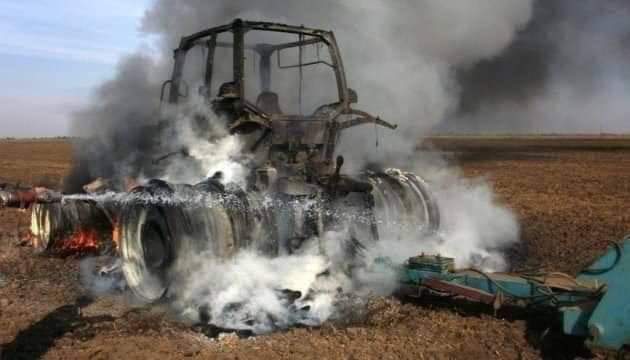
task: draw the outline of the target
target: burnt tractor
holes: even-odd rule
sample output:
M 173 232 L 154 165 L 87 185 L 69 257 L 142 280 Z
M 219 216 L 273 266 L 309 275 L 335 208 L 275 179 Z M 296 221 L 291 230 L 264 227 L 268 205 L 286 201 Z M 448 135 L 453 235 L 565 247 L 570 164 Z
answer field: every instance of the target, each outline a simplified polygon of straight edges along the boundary
M 48 249 L 65 233 L 84 233 L 89 224 L 82 216 L 100 219 L 99 223 L 110 223 L 107 238 L 123 259 L 123 271 L 129 287 L 139 297 L 150 302 L 164 297 L 172 283 L 187 274 L 190 257 L 207 251 L 218 257 L 228 257 L 242 249 L 251 249 L 267 256 L 280 256 L 301 252 L 306 243 L 320 242 L 319 251 L 326 253 L 329 247 L 322 239 L 333 236 L 345 255 L 343 265 L 349 272 L 361 259 L 361 251 L 372 243 L 384 238 L 435 233 L 439 226 L 439 212 L 424 180 L 413 174 L 398 170 L 368 171 L 351 177 L 343 172 L 344 157 L 335 151 L 341 134 L 361 125 L 370 124 L 394 130 L 396 126 L 366 112 L 353 108 L 358 99 L 357 92 L 348 87 L 340 53 L 334 34 L 330 31 L 265 22 L 235 21 L 229 24 L 205 30 L 182 38 L 174 54 L 174 67 L 171 78 L 163 84 L 161 95 L 164 112 L 175 113 L 192 102 L 209 110 L 207 116 L 196 115 L 195 122 L 202 128 L 212 121 L 220 121 L 232 136 L 238 137 L 243 149 L 243 166 L 247 169 L 244 181 L 237 183 L 226 182 L 219 171 L 197 184 L 175 184 L 156 179 L 131 188 L 124 200 L 107 205 L 88 197 L 68 197 L 60 203 L 54 200 L 64 196 L 29 194 L 34 202 L 32 231 L 38 245 Z M 5 194 L 5 205 L 12 200 Z M 24 203 L 14 198 L 13 205 Z

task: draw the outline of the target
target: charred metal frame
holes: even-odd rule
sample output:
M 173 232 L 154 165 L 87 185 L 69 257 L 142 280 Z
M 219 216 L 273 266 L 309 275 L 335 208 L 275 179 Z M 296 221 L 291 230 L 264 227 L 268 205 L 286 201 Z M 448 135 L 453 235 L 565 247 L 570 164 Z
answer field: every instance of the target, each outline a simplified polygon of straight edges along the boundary
M 208 98 L 222 94 L 211 94 L 215 58 L 214 54 L 217 47 L 233 48 L 233 77 L 229 87 L 229 109 L 234 118 L 229 128 L 234 132 L 252 125 L 266 128 L 265 133 L 252 151 L 270 135 L 287 130 L 299 133 L 308 121 L 313 126 L 320 128 L 323 138 L 316 144 L 307 144 L 317 149 L 320 161 L 328 166 L 332 164 L 336 145 L 342 131 L 348 128 L 369 123 L 396 130 L 396 126 L 360 110 L 352 109 L 351 104 L 357 101 L 355 92 L 348 87 L 343 64 L 337 42 L 333 32 L 324 30 L 267 22 L 253 22 L 238 19 L 229 24 L 208 29 L 182 38 L 178 47 L 174 52 L 175 63 L 172 78 L 165 83 L 162 89 L 162 99 L 168 84 L 170 87 L 169 104 L 177 105 L 181 97 L 186 97 L 189 90 L 184 94 L 179 93 L 183 83 L 182 77 L 188 51 L 198 45 L 208 47 L 204 83 Z M 324 115 L 316 113 L 312 115 L 280 114 L 267 113 L 245 98 L 245 50 L 255 51 L 260 57 L 259 65 L 261 88 L 268 91 L 271 86 L 270 70 L 271 66 L 271 57 L 275 51 L 279 58 L 281 50 L 324 43 L 328 48 L 330 55 L 330 62 L 321 60 L 295 65 L 288 65 L 288 67 L 302 67 L 315 64 L 323 64 L 332 68 L 336 79 L 338 95 L 338 101 L 331 104 L 323 104 L 331 110 Z M 245 34 L 253 30 L 294 34 L 299 35 L 298 41 L 275 45 L 267 44 L 245 45 Z M 276 145 L 282 152 L 287 147 L 302 146 L 307 139 L 291 137 L 290 141 Z M 219 34 L 231 32 L 233 36 L 233 42 L 217 41 Z M 339 121 L 340 115 L 355 116 Z
M 174 52 L 175 64 L 170 88 L 175 90 L 170 92 L 169 103 L 174 104 L 178 102 L 180 95 L 177 90 L 180 86 L 187 53 L 192 47 L 199 44 L 199 41 L 209 37 L 206 44 L 210 50 L 207 62 L 206 82 L 207 86 L 212 79 L 213 51 L 217 46 L 233 46 L 234 52 L 233 60 L 234 82 L 241 99 L 244 99 L 244 57 L 242 52 L 246 49 L 253 50 L 259 53 L 262 59 L 269 58 L 272 53 L 283 49 L 313 44 L 321 42 L 325 43 L 329 48 L 332 64 L 325 63 L 333 69 L 337 82 L 340 103 L 339 110 L 349 108 L 350 100 L 343 64 L 335 37 L 332 32 L 323 30 L 275 23 L 245 21 L 237 19 L 233 23 L 208 29 L 182 38 L 179 46 Z M 271 31 L 285 33 L 300 34 L 314 38 L 274 46 L 262 47 L 244 47 L 244 35 L 251 30 Z M 217 35 L 226 32 L 232 32 L 234 37 L 233 43 L 229 44 L 217 42 Z M 263 86 L 269 81 L 262 81 Z M 262 60 L 261 67 L 266 66 Z

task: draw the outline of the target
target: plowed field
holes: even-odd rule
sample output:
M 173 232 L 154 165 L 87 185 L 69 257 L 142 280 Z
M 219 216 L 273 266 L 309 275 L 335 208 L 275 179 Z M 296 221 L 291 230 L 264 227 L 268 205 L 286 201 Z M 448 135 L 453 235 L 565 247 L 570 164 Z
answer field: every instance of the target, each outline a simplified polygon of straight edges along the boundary
M 13 209 L 1 209 L 0 214 L 0 342 L 2 359 L 24 358 L 69 359 L 225 358 L 386 359 L 458 358 L 465 359 L 503 358 L 513 359 L 605 357 L 603 353 L 590 353 L 578 340 L 563 336 L 554 328 L 547 332 L 553 318 L 550 314 L 536 314 L 504 308 L 495 316 L 491 309 L 468 303 L 424 300 L 412 302 L 391 298 L 372 300 L 366 308 L 366 315 L 347 324 L 333 323 L 317 328 L 300 328 L 264 336 L 242 339 L 234 334 L 212 338 L 172 320 L 160 307 L 134 308 L 127 306 L 125 298 L 107 297 L 92 299 L 85 296 L 79 281 L 79 260 L 75 258 L 53 258 L 36 254 L 33 249 L 20 245 L 29 215 Z M 430 140 L 432 151 L 444 151 L 454 166 L 460 166 L 467 177 L 484 177 L 490 182 L 501 200 L 517 214 L 522 226 L 522 241 L 508 252 L 514 269 L 534 267 L 573 273 L 587 265 L 605 249 L 609 241 L 618 240 L 630 231 L 630 138 L 505 137 L 501 138 L 435 138 Z M 66 141 L 0 141 L 0 183 L 5 182 L 58 186 L 71 165 L 71 147 Z

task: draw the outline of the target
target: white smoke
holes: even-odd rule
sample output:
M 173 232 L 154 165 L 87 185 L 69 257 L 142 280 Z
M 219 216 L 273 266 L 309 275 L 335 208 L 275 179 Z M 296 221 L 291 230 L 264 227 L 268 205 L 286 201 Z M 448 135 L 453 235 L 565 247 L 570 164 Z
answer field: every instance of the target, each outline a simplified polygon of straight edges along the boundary
M 181 149 L 185 151 L 185 156 L 190 157 L 183 162 L 181 156 L 172 157 L 164 168 L 162 178 L 167 181 L 178 183 L 197 183 L 221 171 L 223 183 L 235 183 L 244 188 L 248 171 L 246 165 L 247 159 L 244 155 L 243 143 L 238 136 L 232 136 L 226 126 L 226 122 L 213 113 L 205 100 L 198 94 L 178 109 L 168 109 L 169 115 L 177 119 L 172 125 L 172 131 L 164 135 L 164 142 L 169 143 L 171 149 Z M 195 122 L 196 118 L 203 118 L 206 129 L 200 130 Z
M 488 271 L 508 270 L 508 261 L 505 257 L 504 251 L 519 240 L 519 225 L 512 212 L 501 204 L 488 184 L 481 180 L 473 181 L 452 179 L 450 183 L 436 189 L 436 198 L 444 215 L 442 219 L 442 241 L 431 252 L 455 258 L 457 268 L 474 267 Z
M 370 249 L 370 258 L 387 257 L 398 263 L 402 263 L 411 256 L 423 253 L 455 258 L 456 268 L 474 267 L 486 271 L 501 271 L 509 269 L 509 262 L 505 256 L 504 251 L 519 240 L 520 232 L 519 224 L 512 211 L 504 207 L 496 197 L 492 189 L 484 179 L 466 179 L 460 176 L 456 170 L 445 168 L 425 168 L 421 172 L 432 183 L 431 191 L 440 209 L 441 221 L 439 233 L 421 237 L 414 231 L 397 237 L 389 236 Z
M 352 278 L 343 266 L 346 255 L 339 245 L 345 233 L 330 231 L 319 239 L 313 238 L 301 247 L 297 253 L 275 257 L 264 256 L 252 250 L 243 250 L 230 259 L 217 258 L 212 252 L 205 252 L 192 257 L 177 271 L 190 274 L 185 281 L 176 283 L 169 291 L 174 296 L 173 307 L 184 318 L 195 323 L 209 322 L 216 326 L 229 329 L 249 330 L 259 334 L 298 325 L 316 326 L 338 315 L 339 309 L 348 298 L 369 290 Z M 325 255 L 319 249 L 324 248 Z
M 122 263 L 122 259 L 107 256 L 103 257 L 92 257 L 84 259 L 80 262 L 80 280 L 83 288 L 91 294 L 97 296 L 124 291 L 126 284 L 124 277 L 119 270 Z
M 324 257 L 316 255 L 301 255 L 273 258 L 267 258 L 251 252 L 245 251 L 228 260 L 215 259 L 211 254 L 202 254 L 196 259 L 192 259 L 194 275 L 180 287 L 176 288 L 177 300 L 173 305 L 188 319 L 197 322 L 202 322 L 200 311 L 207 311 L 208 320 L 214 325 L 230 329 L 249 329 L 257 333 L 263 333 L 292 326 L 299 323 L 306 325 L 319 325 L 330 317 L 333 310 L 334 292 L 320 291 L 316 288 L 323 282 L 317 277 L 327 269 L 327 263 Z M 286 297 L 285 290 L 300 292 L 299 299 L 293 300 Z

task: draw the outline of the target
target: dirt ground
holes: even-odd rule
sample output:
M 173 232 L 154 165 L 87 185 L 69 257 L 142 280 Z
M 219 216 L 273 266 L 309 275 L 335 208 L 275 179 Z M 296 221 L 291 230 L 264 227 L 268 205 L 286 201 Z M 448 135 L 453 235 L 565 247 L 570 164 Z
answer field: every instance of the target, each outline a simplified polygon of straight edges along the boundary
M 93 359 L 200 358 L 256 359 L 277 358 L 358 359 L 489 358 L 522 359 L 551 358 L 600 358 L 608 354 L 587 351 L 578 339 L 562 336 L 552 324 L 553 315 L 503 309 L 496 316 L 487 308 L 468 303 L 424 300 L 412 302 L 393 298 L 372 300 L 365 309 L 365 316 L 348 324 L 330 323 L 318 328 L 298 328 L 265 336 L 241 338 L 234 334 L 210 338 L 200 331 L 175 322 L 159 307 L 133 308 L 121 297 L 88 298 L 79 282 L 79 260 L 74 258 L 53 258 L 35 253 L 33 249 L 20 245 L 20 234 L 27 227 L 28 214 L 9 209 L 0 210 L 0 358 Z M 589 263 L 605 249 L 608 241 L 621 239 L 630 229 L 630 138 L 434 138 L 424 148 L 444 150 L 467 177 L 484 177 L 491 183 L 501 201 L 514 210 L 522 225 L 522 241 L 508 252 L 514 269 L 537 267 L 574 273 Z M 0 141 L 0 181 L 57 186 L 70 167 L 71 146 L 65 141 Z

